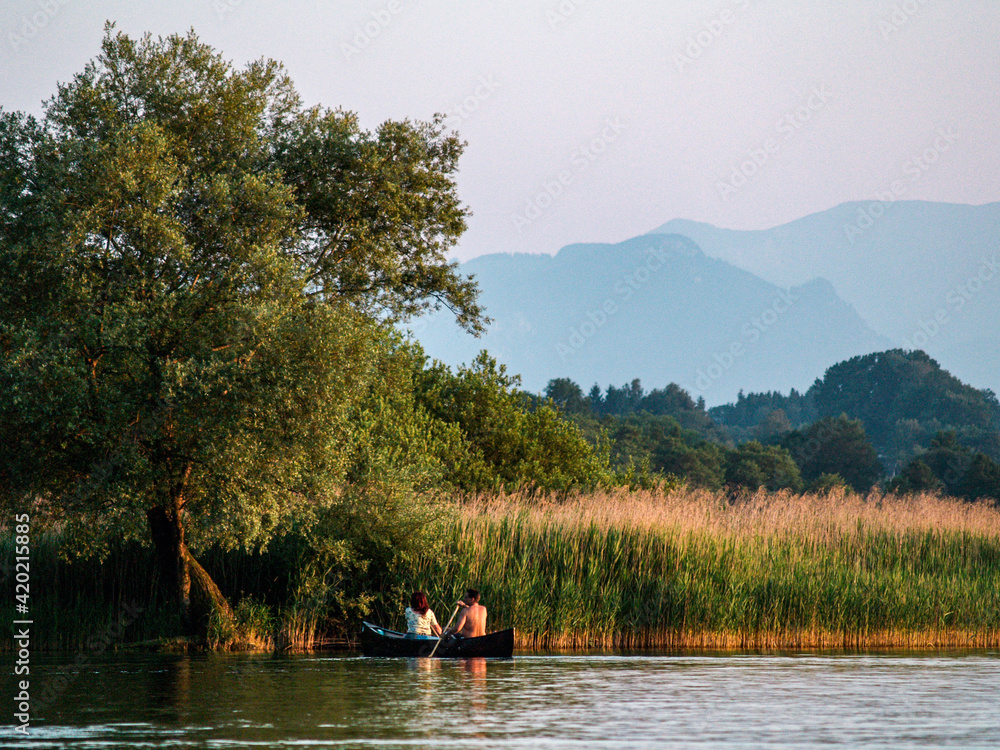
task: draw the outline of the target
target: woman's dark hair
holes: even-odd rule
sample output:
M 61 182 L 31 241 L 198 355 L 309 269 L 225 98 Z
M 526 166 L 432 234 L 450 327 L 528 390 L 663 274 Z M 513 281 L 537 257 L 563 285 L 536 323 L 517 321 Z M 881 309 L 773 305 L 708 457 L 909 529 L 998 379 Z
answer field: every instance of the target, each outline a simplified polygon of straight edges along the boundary
M 425 615 L 429 608 L 428 600 L 424 592 L 418 591 L 411 594 L 410 606 L 413 611 L 421 615 Z

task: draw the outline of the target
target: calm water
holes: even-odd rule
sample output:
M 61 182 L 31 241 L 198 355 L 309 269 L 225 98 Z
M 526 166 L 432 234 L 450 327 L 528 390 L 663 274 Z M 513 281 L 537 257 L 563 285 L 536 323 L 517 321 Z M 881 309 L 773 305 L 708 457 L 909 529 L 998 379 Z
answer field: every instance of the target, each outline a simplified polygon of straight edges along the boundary
M 670 747 L 727 748 L 929 747 L 1000 748 L 1000 653 L 939 656 L 708 655 L 704 656 L 522 656 L 509 660 L 442 661 L 371 659 L 349 656 L 110 656 L 72 668 L 72 656 L 34 658 L 32 693 L 40 696 L 46 683 L 64 678 L 59 699 L 38 711 L 28 740 L 14 738 L 6 728 L 0 746 L 99 748 L 123 746 L 167 747 L 510 748 L 619 748 Z

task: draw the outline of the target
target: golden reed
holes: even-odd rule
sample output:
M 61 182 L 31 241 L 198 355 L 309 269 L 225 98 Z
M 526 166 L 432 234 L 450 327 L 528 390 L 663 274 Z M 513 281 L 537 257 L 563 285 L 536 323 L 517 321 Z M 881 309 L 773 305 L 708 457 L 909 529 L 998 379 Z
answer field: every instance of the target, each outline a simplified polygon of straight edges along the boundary
M 1000 509 L 927 494 L 901 496 L 837 491 L 820 495 L 757 492 L 734 498 L 718 492 L 678 489 L 663 492 L 615 490 L 565 498 L 540 498 L 514 493 L 463 497 L 447 503 L 446 554 L 414 571 L 414 581 L 465 580 L 480 583 L 492 599 L 495 627 L 516 626 L 520 649 L 829 649 L 833 650 L 979 648 L 1000 647 Z

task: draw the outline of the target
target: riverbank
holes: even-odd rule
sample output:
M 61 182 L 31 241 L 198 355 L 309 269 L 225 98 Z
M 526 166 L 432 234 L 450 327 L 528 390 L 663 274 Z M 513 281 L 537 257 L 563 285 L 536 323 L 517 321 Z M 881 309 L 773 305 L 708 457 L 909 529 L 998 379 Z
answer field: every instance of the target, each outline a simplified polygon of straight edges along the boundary
M 763 493 L 733 501 L 720 493 L 683 490 L 660 492 L 622 490 L 557 500 L 508 495 L 447 500 L 437 507 L 436 543 L 392 570 L 368 569 L 350 583 L 373 592 L 365 618 L 400 627 L 403 592 L 424 588 L 443 621 L 464 585 L 478 586 L 490 611 L 490 629 L 516 627 L 518 650 L 618 648 L 713 649 L 876 649 L 979 648 L 1000 646 L 1000 511 L 995 507 L 924 495 L 905 497 L 835 493 L 816 496 Z M 104 561 L 59 561 L 59 536 L 49 533 L 34 546 L 32 561 L 32 608 L 38 649 L 88 649 L 96 641 L 108 647 L 175 637 L 179 625 L 158 589 L 151 551 L 134 545 L 114 548 Z M 255 649 L 310 648 L 351 637 L 352 628 L 329 617 L 320 602 L 331 601 L 338 591 L 311 592 L 309 602 L 289 588 L 291 558 L 281 548 L 262 554 L 208 550 L 198 556 L 234 604 L 238 632 L 214 633 L 214 645 Z M 0 550 L 6 557 L 10 542 L 3 538 Z

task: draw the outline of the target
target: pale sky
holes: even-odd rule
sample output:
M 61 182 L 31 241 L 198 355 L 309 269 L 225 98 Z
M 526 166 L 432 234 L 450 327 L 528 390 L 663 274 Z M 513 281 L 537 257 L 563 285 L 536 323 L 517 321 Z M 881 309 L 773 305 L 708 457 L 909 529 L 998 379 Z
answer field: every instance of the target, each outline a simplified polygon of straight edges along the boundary
M 677 217 L 738 229 L 768 228 L 849 200 L 869 199 L 915 168 L 921 171 L 905 198 L 977 204 L 1000 200 L 1000 3 L 987 0 L 858 0 L 831 2 L 729 0 L 683 3 L 658 0 L 510 0 L 506 2 L 389 0 L 326 3 L 314 1 L 188 0 L 162 3 L 104 0 L 0 0 L 0 106 L 38 113 L 41 103 L 97 53 L 106 18 L 128 34 L 184 32 L 191 28 L 237 65 L 263 56 L 283 61 L 306 102 L 357 111 L 368 128 L 388 118 L 426 119 L 442 111 L 469 144 L 461 164 L 460 193 L 474 213 L 454 256 L 463 260 L 488 252 L 550 252 L 572 242 L 621 241 Z

